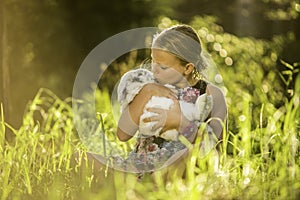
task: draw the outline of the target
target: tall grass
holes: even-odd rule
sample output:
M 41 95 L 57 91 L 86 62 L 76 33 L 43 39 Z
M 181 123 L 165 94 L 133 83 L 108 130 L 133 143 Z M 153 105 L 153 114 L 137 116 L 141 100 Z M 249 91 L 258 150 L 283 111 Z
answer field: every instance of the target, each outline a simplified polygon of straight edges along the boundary
M 299 175 L 300 165 L 298 140 L 299 136 L 299 93 L 295 94 L 283 107 L 275 110 L 268 117 L 264 114 L 268 108 L 263 105 L 259 117 L 261 124 L 255 128 L 251 128 L 251 96 L 246 94 L 242 103 L 244 116 L 237 116 L 239 131 L 235 133 L 231 132 L 224 136 L 224 143 L 218 156 L 214 150 L 204 157 L 199 157 L 198 148 L 192 148 L 190 156 L 186 163 L 185 179 L 180 172 L 176 173 L 176 168 L 166 176 L 165 171 L 159 171 L 141 180 L 137 179 L 135 175 L 114 171 L 103 166 L 93 165 L 96 163 L 88 162 L 87 155 L 77 136 L 73 126 L 72 114 L 68 99 L 63 101 L 46 89 L 41 89 L 33 100 L 28 106 L 24 118 L 23 125 L 18 129 L 14 129 L 5 122 L 3 110 L 1 106 L 0 184 L 1 190 L 0 195 L 1 199 L 153 199 L 288 199 L 298 199 L 300 190 L 300 179 Z M 12 143 L 4 140 L 7 129 L 11 129 L 15 137 Z M 78 153 L 83 162 L 75 162 L 74 152 Z M 195 146 L 199 145 L 199 140 Z
M 60 174 L 68 175 L 71 169 L 70 164 L 73 150 L 75 142 L 73 135 L 73 125 L 70 106 L 66 102 L 59 99 L 51 92 L 45 89 L 41 89 L 31 103 L 27 107 L 24 117 L 22 126 L 18 129 L 14 129 L 5 122 L 4 115 L 1 108 L 1 162 L 0 166 L 1 174 L 0 178 L 1 186 L 1 199 L 21 199 L 34 197 L 41 198 L 49 192 L 54 183 L 54 178 Z M 7 129 L 11 129 L 14 135 L 13 142 L 8 142 L 4 140 L 5 134 Z

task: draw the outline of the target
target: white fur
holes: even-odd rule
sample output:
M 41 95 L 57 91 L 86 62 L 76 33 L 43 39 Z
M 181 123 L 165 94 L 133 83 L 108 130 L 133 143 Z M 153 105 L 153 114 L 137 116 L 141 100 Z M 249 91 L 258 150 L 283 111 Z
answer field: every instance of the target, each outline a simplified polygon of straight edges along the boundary
M 156 129 L 158 130 L 153 131 L 152 128 L 157 122 L 144 122 L 143 119 L 153 116 L 157 115 L 156 113 L 150 112 L 145 109 L 150 108 L 160 108 L 164 109 L 169 110 L 174 103 L 171 99 L 164 97 L 152 96 L 152 97 L 147 103 L 144 108 L 143 113 L 140 117 L 139 130 L 143 135 L 152 136 L 152 135 L 159 136 L 167 140 L 176 140 L 178 136 L 178 133 L 176 129 L 168 130 L 160 134 L 162 128 Z
M 149 71 L 144 69 L 138 69 L 136 70 L 132 70 L 123 75 L 120 81 L 118 88 L 118 99 L 121 105 L 122 110 L 130 103 L 139 92 L 145 84 L 154 82 L 153 74 Z M 168 130 L 160 134 L 162 128 L 157 129 L 156 131 L 152 131 L 152 127 L 158 122 L 143 122 L 143 119 L 156 115 L 156 113 L 153 113 L 146 110 L 148 108 L 160 108 L 164 109 L 169 110 L 174 103 L 171 99 L 164 97 L 153 96 L 146 104 L 143 113 L 140 117 L 139 126 L 139 132 L 144 135 L 149 136 L 159 136 L 167 140 L 178 140 L 178 132 L 176 129 Z M 205 93 L 197 98 L 196 103 L 194 104 L 186 102 L 180 100 L 179 102 L 183 115 L 190 121 L 202 121 L 206 118 L 212 107 L 212 101 L 211 96 L 207 96 Z M 175 88 L 170 85 L 165 85 L 170 88 Z

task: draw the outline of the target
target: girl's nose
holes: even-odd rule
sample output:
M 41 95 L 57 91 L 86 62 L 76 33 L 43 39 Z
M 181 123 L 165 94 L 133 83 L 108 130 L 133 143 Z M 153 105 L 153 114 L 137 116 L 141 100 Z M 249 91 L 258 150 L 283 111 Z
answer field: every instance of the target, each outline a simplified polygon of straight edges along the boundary
M 152 72 L 155 74 L 159 73 L 158 72 L 158 68 L 155 63 L 152 63 L 151 66 Z

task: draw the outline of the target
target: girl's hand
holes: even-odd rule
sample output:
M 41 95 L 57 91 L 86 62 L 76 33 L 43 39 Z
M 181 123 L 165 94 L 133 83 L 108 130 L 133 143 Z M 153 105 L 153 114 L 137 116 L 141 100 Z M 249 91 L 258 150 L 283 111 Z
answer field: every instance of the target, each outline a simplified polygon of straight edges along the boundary
M 184 122 L 184 125 L 187 120 L 182 114 L 179 103 L 177 99 L 173 97 L 171 97 L 174 103 L 171 107 L 171 109 L 169 110 L 158 108 L 148 108 L 148 111 L 151 112 L 156 113 L 157 115 L 147 118 L 144 119 L 144 122 L 156 122 L 152 129 L 154 131 L 162 127 L 161 133 L 162 132 L 172 129 L 177 129 L 178 131 Z
M 126 141 L 133 137 L 138 129 L 140 117 L 142 115 L 144 107 L 148 101 L 153 96 L 158 96 L 170 98 L 176 100 L 177 96 L 175 92 L 168 88 L 159 84 L 153 83 L 148 83 L 150 84 L 146 84 L 123 111 L 121 114 L 118 124 L 117 134 L 118 138 L 122 141 Z M 153 127 L 156 128 L 157 130 L 157 127 Z

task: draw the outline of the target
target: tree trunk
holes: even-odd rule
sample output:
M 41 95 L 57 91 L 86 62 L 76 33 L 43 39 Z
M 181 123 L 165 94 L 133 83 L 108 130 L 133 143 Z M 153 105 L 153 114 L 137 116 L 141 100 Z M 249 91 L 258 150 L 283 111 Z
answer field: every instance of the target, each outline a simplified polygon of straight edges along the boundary
M 7 23 L 5 10 L 5 4 L 4 0 L 0 0 L 0 52 L 0 59 L 1 81 L 1 92 L 0 101 L 3 105 L 4 111 L 5 121 L 9 121 L 10 117 L 11 105 L 9 105 L 10 95 L 10 83 L 9 62 L 9 50 L 7 34 Z

